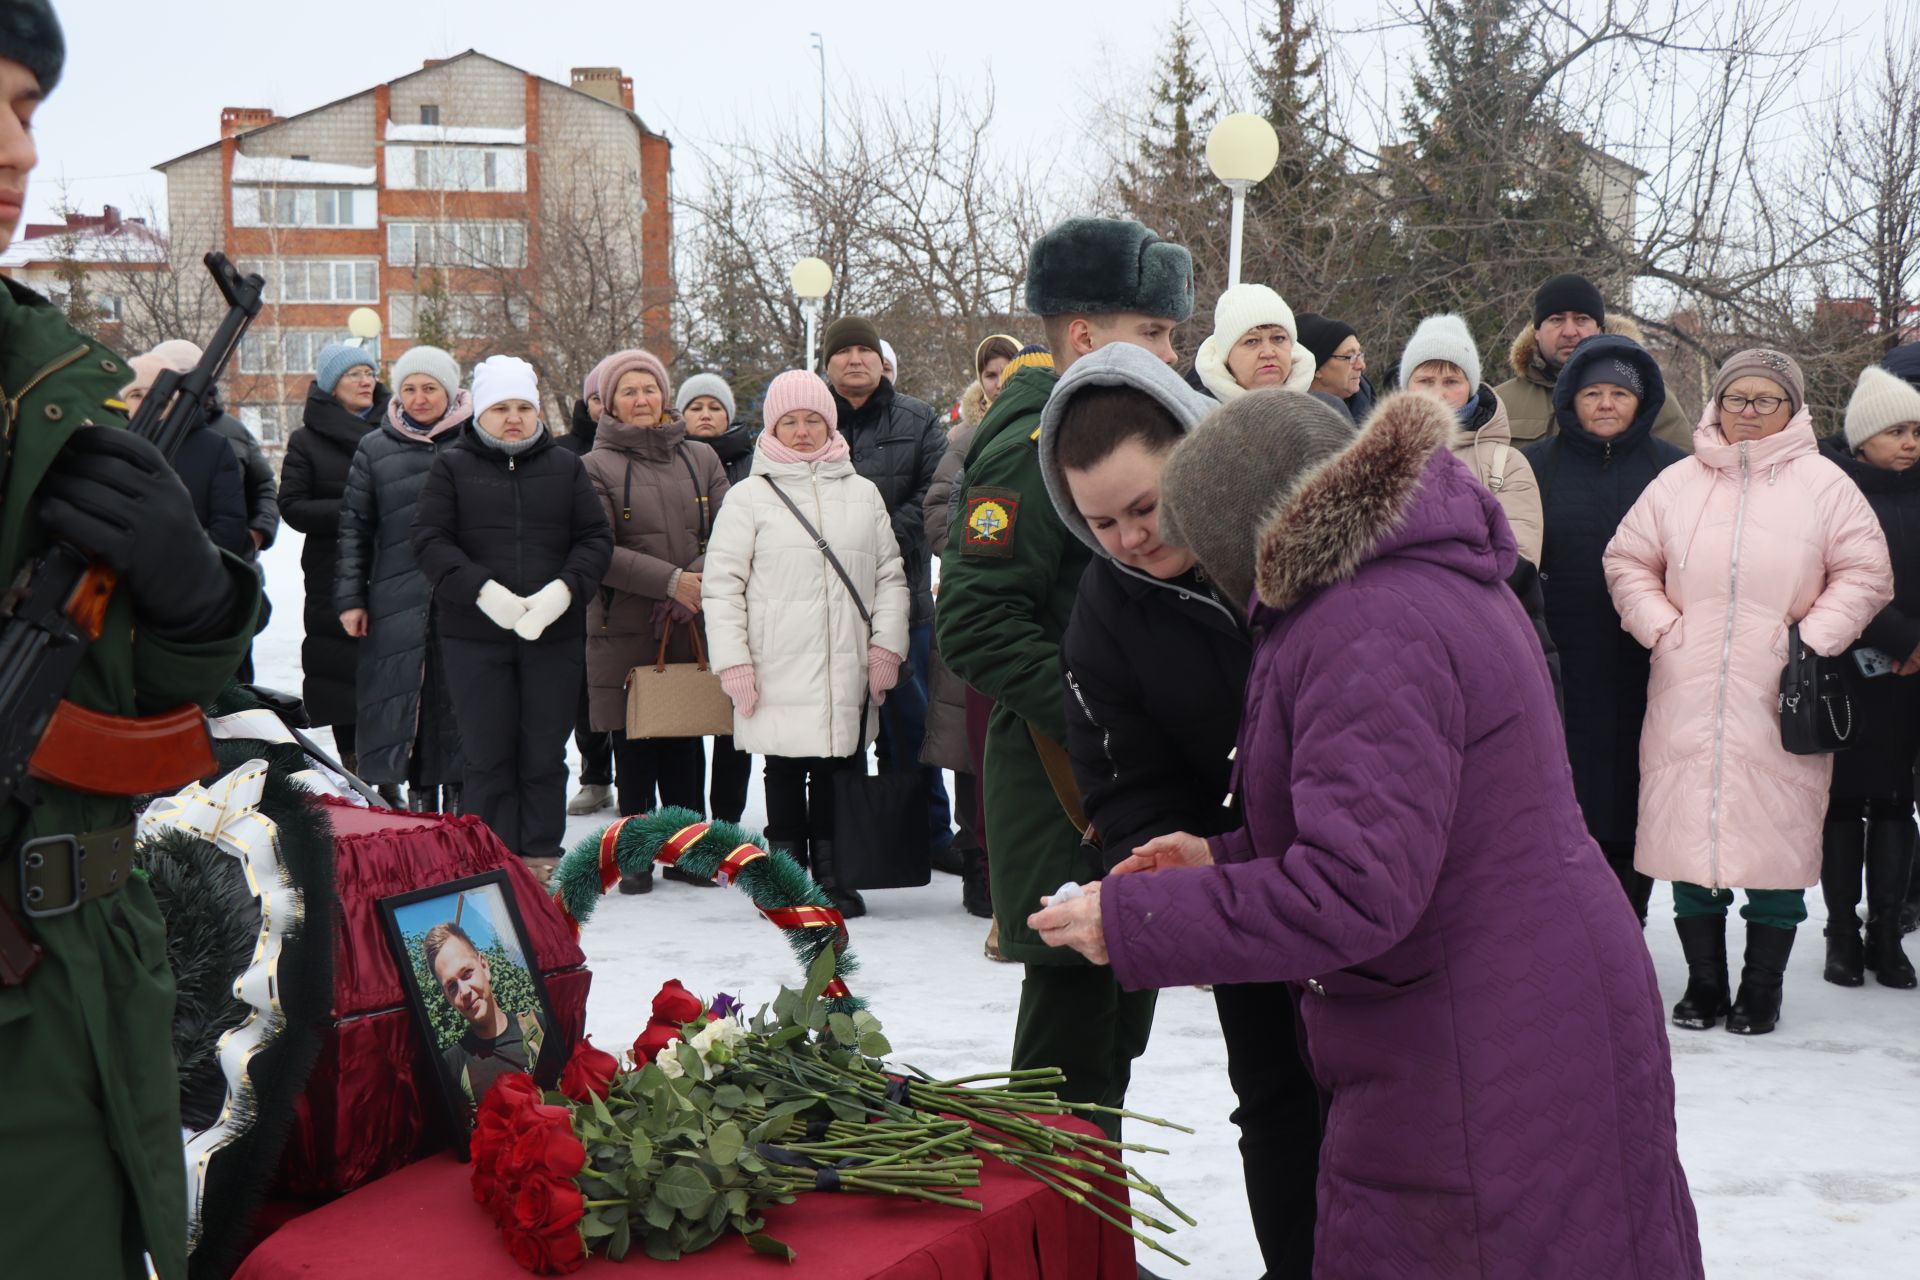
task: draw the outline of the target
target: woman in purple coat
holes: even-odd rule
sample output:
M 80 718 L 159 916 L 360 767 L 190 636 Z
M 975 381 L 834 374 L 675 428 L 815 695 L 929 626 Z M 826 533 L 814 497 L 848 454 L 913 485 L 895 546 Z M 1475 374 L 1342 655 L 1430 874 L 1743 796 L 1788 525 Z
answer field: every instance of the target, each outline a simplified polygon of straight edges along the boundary
M 1658 985 L 1636 921 L 1580 816 L 1546 666 L 1525 613 L 1505 586 L 1517 549 L 1496 500 L 1445 447 L 1453 422 L 1442 404 L 1416 395 L 1384 401 L 1359 437 L 1312 401 L 1274 391 L 1242 397 L 1180 443 L 1162 476 L 1161 536 L 1192 551 L 1229 598 L 1248 600 L 1256 649 L 1233 774 L 1246 825 L 1209 841 L 1178 834 L 1149 843 L 1102 882 L 1036 913 L 1031 924 L 1050 942 L 1110 963 L 1126 988 L 1265 981 L 1299 982 L 1306 1057 L 1328 1105 L 1319 1181 L 1315 1276 L 1659 1278 L 1703 1275 L 1694 1211 L 1676 1151 L 1673 1084 Z

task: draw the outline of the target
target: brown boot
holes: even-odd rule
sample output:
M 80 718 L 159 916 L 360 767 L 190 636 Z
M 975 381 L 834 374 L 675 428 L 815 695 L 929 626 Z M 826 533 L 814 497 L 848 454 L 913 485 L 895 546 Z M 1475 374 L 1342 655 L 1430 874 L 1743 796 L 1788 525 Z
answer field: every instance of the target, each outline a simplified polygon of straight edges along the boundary
M 1001 951 L 999 945 L 999 931 L 997 918 L 991 925 L 984 946 L 984 954 L 990 960 L 1007 964 L 1008 959 Z

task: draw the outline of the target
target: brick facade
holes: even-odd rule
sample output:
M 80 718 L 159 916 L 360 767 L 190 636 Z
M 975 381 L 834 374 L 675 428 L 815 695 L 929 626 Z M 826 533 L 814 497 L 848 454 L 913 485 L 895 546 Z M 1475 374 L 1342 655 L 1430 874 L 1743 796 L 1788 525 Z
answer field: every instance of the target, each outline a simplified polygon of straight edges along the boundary
M 297 420 L 312 375 L 295 364 L 329 334 L 345 335 L 349 313 L 368 305 L 381 317 L 380 355 L 383 368 L 412 344 L 395 333 L 395 299 L 403 300 L 402 329 L 430 273 L 401 260 L 390 236 L 413 243 L 501 245 L 499 261 L 485 270 L 456 265 L 431 268 L 449 294 L 478 293 L 512 264 L 504 256 L 521 243 L 527 265 L 539 261 L 542 193 L 561 190 L 542 167 L 630 174 L 640 190 L 633 237 L 641 246 L 641 324 L 649 344 L 666 341 L 671 308 L 671 143 L 645 126 L 632 111 L 632 81 L 616 68 L 578 68 L 567 86 L 471 51 L 284 120 L 259 108 L 229 107 L 222 112 L 220 141 L 157 166 L 168 180 L 169 213 L 177 257 L 186 262 L 215 246 L 239 263 L 281 262 L 301 280 L 364 279 L 364 264 L 376 263 L 374 299 L 283 301 L 263 309 L 246 351 L 229 378 L 228 400 L 255 418 L 269 444 L 279 444 Z M 415 179 L 431 163 L 482 162 L 491 183 L 498 163 L 503 189 L 425 189 Z M 389 173 L 389 155 L 420 170 Z M 290 217 L 307 225 L 248 225 Z M 350 204 L 354 225 L 339 225 Z

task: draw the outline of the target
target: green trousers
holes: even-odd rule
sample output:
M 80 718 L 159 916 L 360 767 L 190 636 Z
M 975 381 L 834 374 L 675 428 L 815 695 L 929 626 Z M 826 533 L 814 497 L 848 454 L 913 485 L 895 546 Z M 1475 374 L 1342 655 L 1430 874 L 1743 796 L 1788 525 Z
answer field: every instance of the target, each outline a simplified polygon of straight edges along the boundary
M 1782 890 L 1751 889 L 1742 891 L 1746 896 L 1740 914 L 1747 922 L 1791 930 L 1807 918 L 1804 890 Z M 1676 919 L 1714 915 L 1725 918 L 1733 901 L 1734 890 L 1714 890 L 1687 882 L 1674 882 L 1673 891 Z
M 1123 1107 L 1133 1060 L 1145 1051 L 1158 992 L 1124 992 L 1107 966 L 1030 964 L 1025 967 L 1011 1066 L 1015 1070 L 1050 1067 L 1064 1071 L 1067 1081 L 1057 1090 L 1062 1099 L 1116 1108 Z M 1095 1119 L 1108 1138 L 1119 1139 L 1120 1117 L 1100 1116 Z
M 186 1182 L 171 1031 L 175 988 L 166 953 L 166 930 L 146 881 L 137 875 L 125 889 L 62 916 L 27 924 L 46 954 L 38 968 L 23 985 L 0 988 L 0 1207 L 0 1274 L 25 1280 L 79 1276 L 92 1280 L 146 1280 L 145 1254 L 150 1254 L 162 1280 L 181 1280 L 186 1274 Z M 13 873 L 16 863 L 0 861 L 0 872 Z

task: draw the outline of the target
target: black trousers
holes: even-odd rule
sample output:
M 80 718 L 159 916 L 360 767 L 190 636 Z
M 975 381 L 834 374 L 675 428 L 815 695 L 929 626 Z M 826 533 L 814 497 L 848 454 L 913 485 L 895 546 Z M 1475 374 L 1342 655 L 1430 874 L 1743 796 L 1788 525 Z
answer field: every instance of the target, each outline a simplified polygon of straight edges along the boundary
M 834 776 L 862 763 L 859 757 L 825 758 L 798 758 L 767 756 L 764 773 L 768 817 L 766 834 L 769 839 L 801 841 L 834 839 Z
M 589 713 L 589 695 L 583 660 L 574 731 L 574 740 L 581 759 L 580 785 L 612 786 L 613 781 L 612 735 L 606 732 L 597 732 L 592 729 Z
M 559 856 L 564 834 L 567 775 L 564 749 L 570 725 L 567 693 L 578 689 L 584 668 L 584 648 L 575 641 L 529 642 L 510 636 L 502 640 L 474 640 L 440 636 L 440 645 L 464 751 L 463 810 L 482 819 L 513 852 L 522 856 Z
M 618 730 L 610 735 L 617 782 L 618 810 L 623 817 L 647 813 L 659 807 L 674 806 L 704 813 L 705 764 L 703 738 L 630 739 Z
M 1318 1088 L 1300 1055 L 1293 995 L 1286 984 L 1217 984 L 1214 994 L 1228 1056 L 1228 1075 L 1239 1104 L 1230 1117 L 1238 1128 L 1248 1201 L 1268 1280 L 1308 1280 L 1312 1273 L 1319 1147 L 1322 1133 L 1321 1101 Z
M 735 749 L 732 736 L 716 736 L 712 741 L 712 759 L 709 792 L 711 817 L 738 824 L 744 812 L 752 769 L 752 755 Z
M 1622 841 L 1596 841 L 1610 868 L 1616 875 L 1640 923 L 1644 926 L 1653 885 L 1653 879 L 1634 870 L 1635 841 Z
M 1151 1030 L 1157 991 L 1125 992 L 1105 965 L 1025 964 L 1010 1067 L 1016 1070 L 1049 1067 L 1061 1069 L 1067 1080 L 1056 1089 L 1062 1099 L 1122 1109 L 1134 1060 L 1144 1052 Z M 1108 1138 L 1120 1138 L 1120 1117 L 1104 1114 L 1092 1117 Z

